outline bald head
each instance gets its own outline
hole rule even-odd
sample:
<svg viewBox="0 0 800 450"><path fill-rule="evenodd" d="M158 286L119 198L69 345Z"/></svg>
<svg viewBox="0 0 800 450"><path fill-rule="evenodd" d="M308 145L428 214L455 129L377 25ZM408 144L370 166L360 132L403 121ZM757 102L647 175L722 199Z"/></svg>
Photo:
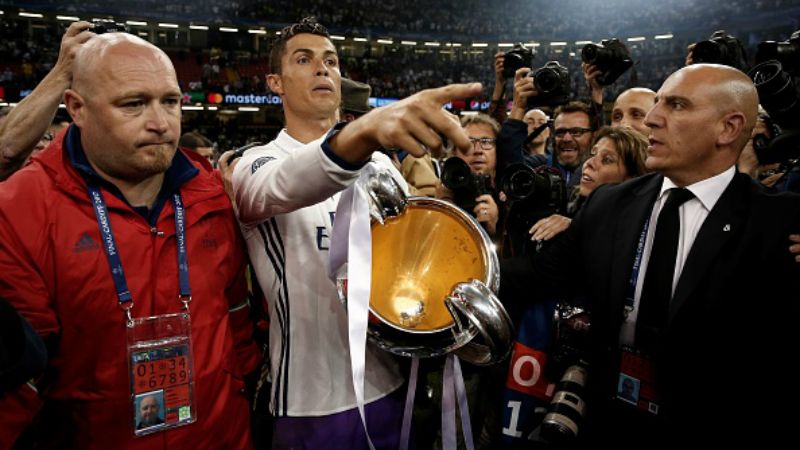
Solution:
<svg viewBox="0 0 800 450"><path fill-rule="evenodd" d="M164 172L170 167L180 135L180 126L182 94L173 65L163 51L139 38L125 33L109 33L93 37L83 45L76 55L71 89L65 90L64 99L68 111L81 134L81 139L86 156L99 174L122 189L127 186L133 189L145 181L157 187ZM146 199L142 203L147 204L150 200Z"/></svg>
<svg viewBox="0 0 800 450"><path fill-rule="evenodd" d="M647 137L649 130L644 123L644 119L647 113L654 104L655 92L647 88L636 87L626 90L619 95L614 104L611 117L613 127L631 127Z"/></svg>
<svg viewBox="0 0 800 450"><path fill-rule="evenodd" d="M757 96L754 84L745 74L728 66L705 64L696 64L680 69L667 78L657 93L654 106L648 113L644 123L650 128L648 154L645 163L648 169L660 172L679 186L687 186L722 173L734 166L742 149L749 138L756 119L757 109Z"/></svg>
<svg viewBox="0 0 800 450"><path fill-rule="evenodd" d="M82 95L91 94L98 77L102 77L107 72L108 66L117 63L119 58L135 58L146 64L164 65L174 74L174 68L169 58L162 50L150 43L136 36L126 33L108 33L95 36L79 48L73 64L73 76L71 88Z"/></svg>
<svg viewBox="0 0 800 450"><path fill-rule="evenodd" d="M737 152L742 150L749 139L758 117L758 95L753 81L743 72L730 66L714 64L694 64L682 68L670 76L665 83L674 78L678 81L690 83L698 86L707 99L715 106L720 117L741 115L743 122L741 130L733 146Z"/></svg>

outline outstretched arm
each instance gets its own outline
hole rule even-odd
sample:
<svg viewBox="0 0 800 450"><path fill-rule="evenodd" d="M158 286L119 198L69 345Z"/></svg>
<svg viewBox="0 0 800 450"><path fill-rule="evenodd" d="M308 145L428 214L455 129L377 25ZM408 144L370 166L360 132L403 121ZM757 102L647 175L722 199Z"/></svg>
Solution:
<svg viewBox="0 0 800 450"><path fill-rule="evenodd" d="M88 21L74 22L68 29L62 39L58 60L52 69L30 94L11 111L0 127L0 181L5 180L21 167L51 123L61 101L64 91L70 87L72 76L72 64L76 54L81 45L95 35L87 30L92 27Z"/></svg>
<svg viewBox="0 0 800 450"><path fill-rule="evenodd" d="M477 96L481 91L481 85L478 83L449 85L439 88L425 90L391 105L376 109L349 124L330 140L331 149L340 157L351 164L358 164L367 160L377 148L401 148L418 157L422 156L430 149L441 149L442 141L437 133L441 133L462 150L469 151L470 142L459 124L452 120L449 113L442 108L443 104L454 99Z"/></svg>

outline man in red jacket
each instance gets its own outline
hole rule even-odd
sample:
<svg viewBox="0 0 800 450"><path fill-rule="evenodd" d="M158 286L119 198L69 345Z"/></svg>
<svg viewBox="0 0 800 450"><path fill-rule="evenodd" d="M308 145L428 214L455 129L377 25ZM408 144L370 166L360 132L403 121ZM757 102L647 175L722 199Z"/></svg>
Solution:
<svg viewBox="0 0 800 450"><path fill-rule="evenodd" d="M50 361L42 378L0 398L0 449L11 446L30 418L37 415L24 439L37 441L37 448L142 449L210 448L215 449L250 449L249 418L242 374L254 370L258 362L247 313L244 248L229 200L208 162L198 156L176 149L180 133L181 93L173 66L162 51L133 35L111 33L92 37L77 53L71 86L63 98L75 124L59 135L48 150L0 186L0 291L45 340ZM137 408L154 396L163 400L164 422L137 429Z"/></svg>

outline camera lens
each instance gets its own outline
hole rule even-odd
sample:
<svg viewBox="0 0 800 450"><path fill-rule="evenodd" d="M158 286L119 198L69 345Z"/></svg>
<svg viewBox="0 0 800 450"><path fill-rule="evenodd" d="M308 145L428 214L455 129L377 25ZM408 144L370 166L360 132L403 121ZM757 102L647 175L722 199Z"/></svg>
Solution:
<svg viewBox="0 0 800 450"><path fill-rule="evenodd" d="M535 174L529 170L519 170L509 176L509 185L507 191L509 197L514 200L518 200L526 198L533 193L535 186Z"/></svg>
<svg viewBox="0 0 800 450"><path fill-rule="evenodd" d="M586 408L584 400L587 371L585 367L576 364L571 366L566 370L557 387L548 411L542 422L542 433L545 438L554 443L561 443L572 440L577 436Z"/></svg>
<svg viewBox="0 0 800 450"><path fill-rule="evenodd" d="M762 105L776 121L780 121L781 116L800 108L800 106L793 82L789 74L783 70L781 63L774 61L769 61L760 64L753 68L750 74L754 82Z"/></svg>
<svg viewBox="0 0 800 450"><path fill-rule="evenodd" d="M554 70L547 68L541 68L534 76L534 80L537 90L545 94L551 93L559 88L560 84L560 80L558 74Z"/></svg>

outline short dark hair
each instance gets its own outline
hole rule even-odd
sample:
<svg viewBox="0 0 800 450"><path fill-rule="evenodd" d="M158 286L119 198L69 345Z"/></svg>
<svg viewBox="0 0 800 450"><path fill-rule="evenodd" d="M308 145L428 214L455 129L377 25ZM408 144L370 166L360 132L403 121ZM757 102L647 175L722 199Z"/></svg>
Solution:
<svg viewBox="0 0 800 450"><path fill-rule="evenodd" d="M324 37L330 39L328 31L324 26L317 22L315 16L303 18L300 22L288 26L282 29L279 35L274 39L270 52L270 73L281 74L281 59L286 50L286 45L289 39L299 34L312 34Z"/></svg>
<svg viewBox="0 0 800 450"><path fill-rule="evenodd" d="M573 101L561 106L555 109L554 118L563 113L570 113L581 112L587 115L591 124L592 120L592 114L590 106L584 102L580 101Z"/></svg>
<svg viewBox="0 0 800 450"><path fill-rule="evenodd" d="M183 134L178 142L180 147L188 148L194 150L201 147L213 147L213 143L207 138L201 134L195 131L194 131Z"/></svg>

